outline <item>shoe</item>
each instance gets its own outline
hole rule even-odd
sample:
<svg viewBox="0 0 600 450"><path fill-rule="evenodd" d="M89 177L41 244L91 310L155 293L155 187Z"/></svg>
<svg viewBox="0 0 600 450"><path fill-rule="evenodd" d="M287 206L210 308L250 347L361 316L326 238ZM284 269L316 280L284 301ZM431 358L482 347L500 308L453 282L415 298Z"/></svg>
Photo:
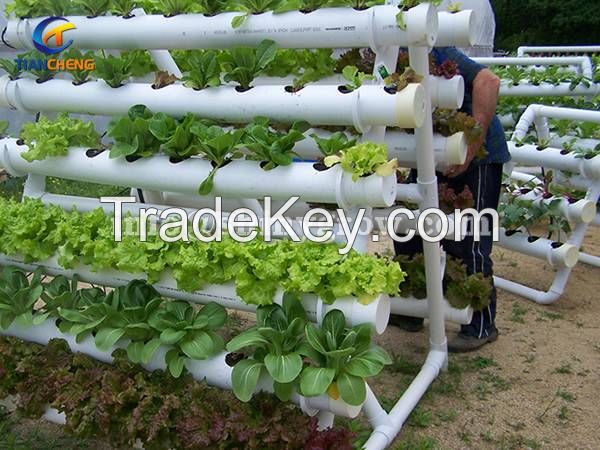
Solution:
<svg viewBox="0 0 600 450"><path fill-rule="evenodd" d="M424 328L424 319L407 316L399 315L390 315L389 321L389 325L395 326L405 331L412 332L421 332Z"/></svg>
<svg viewBox="0 0 600 450"><path fill-rule="evenodd" d="M486 344L494 342L498 339L499 333L495 325L487 337L481 338L477 338L473 336L462 333L458 333L456 337L451 340L448 344L448 351L452 353L465 353L474 351L480 348Z"/></svg>

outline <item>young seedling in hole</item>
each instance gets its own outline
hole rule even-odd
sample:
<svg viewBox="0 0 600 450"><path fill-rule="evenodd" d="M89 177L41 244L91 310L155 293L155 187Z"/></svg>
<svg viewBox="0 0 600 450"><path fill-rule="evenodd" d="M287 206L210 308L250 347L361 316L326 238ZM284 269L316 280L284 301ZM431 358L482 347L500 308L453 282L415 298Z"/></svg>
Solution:
<svg viewBox="0 0 600 450"><path fill-rule="evenodd" d="M75 0L73 3L78 9L83 11L87 16L92 18L100 16L105 14L110 8L111 0Z"/></svg>
<svg viewBox="0 0 600 450"><path fill-rule="evenodd" d="M69 48L66 52L61 53L61 59L66 60L72 59L83 60L94 59L94 53L90 51L84 53L77 49L73 48ZM73 85L80 85L85 83L89 80L90 74L93 72L84 68L82 69L70 70L68 71L73 78Z"/></svg>
<svg viewBox="0 0 600 450"><path fill-rule="evenodd" d="M179 79L178 77L165 71L158 71L155 75L155 80L151 87L154 89L160 89L165 87L176 83Z"/></svg>
<svg viewBox="0 0 600 450"><path fill-rule="evenodd" d="M462 4L459 2L453 2L449 4L447 8L448 12L453 13L457 13L461 11Z"/></svg>
<svg viewBox="0 0 600 450"><path fill-rule="evenodd" d="M4 70L9 76L10 80L17 80L23 72L19 67L16 62L12 59L4 58L0 58L0 69Z"/></svg>
<svg viewBox="0 0 600 450"><path fill-rule="evenodd" d="M121 16L125 18L130 18L132 12L137 6L136 0L111 0L110 5L110 12L116 15Z"/></svg>
<svg viewBox="0 0 600 450"><path fill-rule="evenodd" d="M369 80L373 80L375 76L360 72L356 66L347 66L343 69L342 74L344 79L349 82L345 85L346 92L351 92L361 87L364 81Z"/></svg>

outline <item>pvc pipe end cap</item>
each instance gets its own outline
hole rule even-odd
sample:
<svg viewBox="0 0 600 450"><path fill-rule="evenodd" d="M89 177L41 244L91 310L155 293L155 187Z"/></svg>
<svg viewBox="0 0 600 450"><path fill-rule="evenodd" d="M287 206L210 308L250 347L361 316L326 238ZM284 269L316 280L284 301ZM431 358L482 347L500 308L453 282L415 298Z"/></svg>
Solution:
<svg viewBox="0 0 600 450"><path fill-rule="evenodd" d="M446 140L446 162L450 165L462 165L466 160L467 155L468 151L468 147L465 134L461 131L450 136Z"/></svg>
<svg viewBox="0 0 600 450"><path fill-rule="evenodd" d="M574 208L576 212L582 223L588 224L592 222L596 218L597 210L596 204L589 200L580 200L570 206Z"/></svg>
<svg viewBox="0 0 600 450"><path fill-rule="evenodd" d="M552 260L551 263L569 268L573 268L579 260L579 250L574 246L570 244L564 244L559 247L553 250L551 257Z"/></svg>
<svg viewBox="0 0 600 450"><path fill-rule="evenodd" d="M460 17L460 21L458 25L468 31L466 35L466 41L462 45L470 47L477 44L477 25L476 20L477 16L473 10L465 10L456 14Z"/></svg>
<svg viewBox="0 0 600 450"><path fill-rule="evenodd" d="M421 84L410 84L396 95L397 102L396 105L396 126L407 129L418 128L422 126L425 120L426 110L426 95L425 90Z"/></svg>
<svg viewBox="0 0 600 450"><path fill-rule="evenodd" d="M404 13L404 18L409 35L409 45L414 46L424 46L433 47L437 39L438 21L438 17L436 9L429 3L420 3Z"/></svg>

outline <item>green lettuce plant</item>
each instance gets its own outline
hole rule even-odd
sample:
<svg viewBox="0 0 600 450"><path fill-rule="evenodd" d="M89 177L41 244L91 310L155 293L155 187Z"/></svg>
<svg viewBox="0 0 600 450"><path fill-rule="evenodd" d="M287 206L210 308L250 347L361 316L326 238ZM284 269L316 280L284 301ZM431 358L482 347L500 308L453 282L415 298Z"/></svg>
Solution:
<svg viewBox="0 0 600 450"><path fill-rule="evenodd" d="M0 69L4 70L9 76L11 80L16 80L20 77L23 72L16 63L14 59L4 58L0 58Z"/></svg>
<svg viewBox="0 0 600 450"><path fill-rule="evenodd" d="M215 87L221 85L221 70L218 58L218 52L211 50L199 51L190 52L186 62L189 66L189 70L182 79L185 86L198 90L204 89L208 87Z"/></svg>
<svg viewBox="0 0 600 450"><path fill-rule="evenodd" d="M110 151L110 158L128 157L147 157L159 153L161 142L150 129L154 120L162 121L163 116L159 116L156 120L152 112L145 105L137 105L130 108L126 117L115 118L109 123L108 130L108 136L112 138L115 142Z"/></svg>
<svg viewBox="0 0 600 450"><path fill-rule="evenodd" d="M176 379L180 376L184 367L184 355L190 358L199 360L208 359L224 349L225 345L222 338L216 331L225 325L227 318L226 309L215 303L210 303L198 310L186 302L178 301L169 301L162 304L160 308L153 313L149 319L149 325L160 333L159 340L161 344L168 345L176 347L167 352L166 361L170 372Z"/></svg>
<svg viewBox="0 0 600 450"><path fill-rule="evenodd" d="M186 114L182 119L178 121L162 113L156 113L150 123L149 130L155 137L161 141L161 150L166 154L172 157L185 159L200 153L200 144L196 136L192 130L198 124L198 119L192 114Z"/></svg>
<svg viewBox="0 0 600 450"><path fill-rule="evenodd" d="M348 91L353 91L361 87L364 82L368 80L373 80L375 76L358 71L360 70L355 66L345 66L342 72L344 79L348 82L345 86Z"/></svg>
<svg viewBox="0 0 600 450"><path fill-rule="evenodd" d="M324 161L326 166L331 167L336 164L340 163L343 170L352 174L353 181L357 181L361 177L368 176L374 174L381 176L388 176L393 174L398 167L398 163L396 159L389 161L387 147L385 144L378 144L366 142L355 145L342 151L340 155L334 155L326 157Z"/></svg>
<svg viewBox="0 0 600 450"><path fill-rule="evenodd" d="M233 390L237 398L244 402L248 402L252 397L257 387L261 374L268 373L274 381L274 392L281 401L288 401L298 385L298 380L303 368L303 359L301 354L298 350L304 336L303 331L307 323L306 314L299 300L291 296L285 296L282 306L276 305L260 306L257 311L257 325L232 339L227 345L227 351L234 352L249 348L253 350L251 357L240 361L234 366L232 373L232 380Z"/></svg>
<svg viewBox="0 0 600 450"><path fill-rule="evenodd" d="M105 14L110 8L111 0L75 0L71 3L79 10L84 12L87 16L92 17L97 17Z"/></svg>
<svg viewBox="0 0 600 450"><path fill-rule="evenodd" d="M96 78L104 80L111 88L118 88L122 86L124 82L132 76L132 66L133 62L131 59L122 57L116 57L112 55L97 55L95 62L95 69L93 73Z"/></svg>
<svg viewBox="0 0 600 450"><path fill-rule="evenodd" d="M324 157L332 156L344 151L351 147L355 146L356 142L356 139L349 139L346 133L340 132L336 132L327 138L320 137L314 133L310 135L315 141L319 149Z"/></svg>
<svg viewBox="0 0 600 450"><path fill-rule="evenodd" d="M60 57L64 60L71 59L95 59L94 53L90 51L82 52L80 50L71 47L66 51L62 53ZM88 81L92 72L91 70L81 69L82 70L77 69L75 70L70 70L68 71L73 78L73 83L77 85L81 85Z"/></svg>
<svg viewBox="0 0 600 450"><path fill-rule="evenodd" d="M15 267L8 266L3 269L0 278L0 326L4 331L14 322L21 327L29 327L43 323L47 318L49 314L34 314L33 306L41 297L43 290L41 282L41 272L37 271L30 281L24 273Z"/></svg>
<svg viewBox="0 0 600 450"><path fill-rule="evenodd" d="M365 379L379 374L384 367L392 362L385 350L372 344L372 329L370 325L360 325L350 329L346 329L346 321L343 313L338 310L333 310L327 313L320 328L308 323L305 328L306 342L299 352L310 360L310 365L303 369L300 379L300 392L304 395L309 397L322 395L327 392L334 399L340 398L350 405L358 406L365 402L366 396L366 390Z"/></svg>
<svg viewBox="0 0 600 450"><path fill-rule="evenodd" d="M304 134L311 126L306 122L294 122L287 132L282 132L274 130L269 127L269 119L262 117L256 117L254 121L246 126L246 135L244 140L244 144L250 152L247 158L249 159L263 162L263 170L270 170L278 166L286 166L292 164L295 153L293 151L294 147L297 142L304 139Z"/></svg>
<svg viewBox="0 0 600 450"><path fill-rule="evenodd" d="M225 72L224 81L229 82L233 81L237 82L241 90L248 90L251 86L252 81L258 76L263 73L267 66L273 61L276 51L276 43L271 40L263 40L257 48L239 47L231 49L227 52L223 52L219 57L221 65Z"/></svg>
<svg viewBox="0 0 600 450"><path fill-rule="evenodd" d="M121 16L127 18L131 17L132 10L139 6L137 1L133 0L111 0L110 3L109 11L117 16Z"/></svg>
<svg viewBox="0 0 600 450"><path fill-rule="evenodd" d="M67 156L69 147L77 147L96 148L101 147L100 136L91 122L85 123L79 119L70 118L67 113L62 113L55 119L49 119L42 115L37 122L24 123L20 136L29 149L21 155L25 160L31 162L38 160L42 160L51 157Z"/></svg>

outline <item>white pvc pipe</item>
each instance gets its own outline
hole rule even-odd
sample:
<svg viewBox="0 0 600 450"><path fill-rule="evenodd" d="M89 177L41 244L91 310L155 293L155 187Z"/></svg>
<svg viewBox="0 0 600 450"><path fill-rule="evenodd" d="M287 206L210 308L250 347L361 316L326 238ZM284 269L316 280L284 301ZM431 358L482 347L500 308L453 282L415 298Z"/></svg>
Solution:
<svg viewBox="0 0 600 450"><path fill-rule="evenodd" d="M550 146L562 148L564 144L571 144L571 141L575 141L574 147L579 148L592 150L599 146L600 146L600 140L598 139L580 138L576 136L564 135L566 136L560 136L552 134L550 138Z"/></svg>
<svg viewBox="0 0 600 450"><path fill-rule="evenodd" d="M573 153L564 154L562 149L549 147L542 150L538 150L536 145L530 144L519 145L511 140L508 145L514 163L530 166L539 166L572 172L580 173L589 178L596 179L600 178L600 157L595 157L591 159L579 158Z"/></svg>
<svg viewBox="0 0 600 450"><path fill-rule="evenodd" d="M214 179L213 195L244 199L269 197L286 200L297 195L306 201L320 203L337 203L341 205L372 206L392 206L396 197L396 175L385 177L374 175L353 182L351 174L342 170L339 165L322 172L316 171L311 163L298 163L264 172L256 162L239 160L219 169ZM197 158L192 158L173 165L167 156L159 155L130 163L122 159L110 159L108 151L94 157L87 157L85 149L70 149L68 156L29 163L20 156L28 146L18 146L14 139L4 139L0 144L0 164L15 176L34 174L112 185L126 185L151 190L195 194L201 181L207 177L212 168L209 161Z"/></svg>
<svg viewBox="0 0 600 450"><path fill-rule="evenodd" d="M316 323L320 323L327 312L333 309L338 309L345 313L347 324L350 327L366 323L372 324L380 335L387 325L390 313L390 299L385 295L381 295L367 305L363 305L355 298L350 297L338 299L330 305L324 303L315 295L307 294L302 296L302 303L307 312L307 318ZM132 274L111 270L92 271L88 266L80 265L73 269L64 269L58 263L56 257L33 263L25 263L21 257L0 254L0 266L13 266L25 271L32 272L39 268L46 274L52 276L62 276L71 279L76 275L81 282L104 286L115 287L125 286L133 280L148 279L145 273ZM242 298L237 295L235 285L231 283L220 285L206 285L200 290L193 292L183 291L177 288L177 284L169 272L167 270L157 283L153 283L153 287L163 296L169 298L203 304L215 302L229 309L250 312L256 312L256 306L245 303ZM282 304L284 295L282 291L278 290L272 302Z"/></svg>
<svg viewBox="0 0 600 450"><path fill-rule="evenodd" d="M513 97L561 97L588 96L592 97L600 95L600 83L593 83L588 87L581 84L572 89L569 83L562 83L555 85L548 83L542 83L537 86L525 82L516 86L512 85L512 83L507 81L503 81L500 88L500 96Z"/></svg>
<svg viewBox="0 0 600 450"><path fill-rule="evenodd" d="M531 201L535 203L543 203L547 205L558 201L558 207L563 216L569 220L569 221L588 224L592 222L596 216L596 204L592 201L584 199L571 203L564 197L559 198L553 197L546 199L543 198L541 190L533 190L525 194L519 195L518 198L524 200Z"/></svg>
<svg viewBox="0 0 600 450"><path fill-rule="evenodd" d="M447 364L447 352L439 350L431 350L421 370L390 412L386 418L382 413L373 418L372 422L376 427L367 441L364 446L364 450L384 450L391 444L414 409L431 384L445 368ZM365 411L379 411L370 404L369 408L365 404ZM376 401L375 396L368 397L372 402Z"/></svg>
<svg viewBox="0 0 600 450"><path fill-rule="evenodd" d="M391 310L392 314L399 315L422 318L429 318L429 301L425 299L407 298L391 297ZM473 309L470 307L463 309L453 308L445 298L443 304L445 320L454 323L467 325L471 322L473 315Z"/></svg>
<svg viewBox="0 0 600 450"><path fill-rule="evenodd" d="M474 61L487 66L550 66L554 65L565 66L576 66L578 73L588 78L593 79L593 68L591 58L584 56L577 57L499 57L473 58Z"/></svg>
<svg viewBox="0 0 600 450"><path fill-rule="evenodd" d="M445 109L461 109L463 102L465 89L463 76L457 76L447 79L443 77L431 76L430 79L431 86L432 104L437 107ZM278 85L289 86L293 84L295 77L291 75L286 77L259 77L253 80L252 86ZM349 82L341 75L337 74L332 76L326 77L310 84L336 86L346 85ZM380 83L371 83L374 84L382 84Z"/></svg>
<svg viewBox="0 0 600 450"><path fill-rule="evenodd" d="M521 57L527 54L536 54L549 53L553 54L566 53L588 53L586 54L599 53L600 51L600 46L595 46L589 45L591 46L522 46L518 47L517 54L520 58Z"/></svg>
<svg viewBox="0 0 600 450"><path fill-rule="evenodd" d="M593 255L591 255L587 253L581 252L580 255L579 259L582 263L594 266L595 267L600 267L600 257Z"/></svg>
<svg viewBox="0 0 600 450"><path fill-rule="evenodd" d="M443 168L449 165L460 164L465 162L467 151L467 143L464 133L460 132L449 137L445 137L439 134L435 134L433 143L436 163L436 167ZM388 154L390 158L396 158L402 167L416 167L417 155L416 138L414 134L398 131L388 131L385 135L384 141L388 148ZM294 150L302 158L315 160L323 156L314 140L310 135L314 133L319 137L324 138L329 138L332 133L327 131L317 129L308 131L306 139L297 143ZM350 139L354 136L347 134Z"/></svg>
<svg viewBox="0 0 600 450"><path fill-rule="evenodd" d="M65 17L77 27L67 33L74 46L86 49L150 49L154 50L173 49L224 48L236 46L256 46L265 39L273 39L280 48L318 48L373 47L421 45L433 46L437 40L438 16L431 4L421 4L404 13L407 30L402 30L396 23L397 7L389 5L376 6L359 12L350 8L321 8L309 14L294 11L278 14L271 12L249 16L241 27L235 29L230 25L233 19L245 13L229 12L210 17L199 14L186 14L167 18L162 15L148 15L133 17L126 20L115 16L104 16L91 19L81 16L69 16ZM35 28L43 18L9 20L4 37L6 43L18 49L32 48L32 35Z"/></svg>
<svg viewBox="0 0 600 450"><path fill-rule="evenodd" d="M102 115L125 115L132 106L143 104L154 112L159 112L178 117L188 112L207 118L229 122L249 122L258 116L265 116L277 121L288 122L303 120L315 125L352 125L359 129L365 129L370 126L397 126L401 128L414 128L423 123L425 112L425 95L421 84L412 84L396 94L389 94L381 86L365 85L345 95L333 87L320 85L308 86L296 93L286 92L283 86L257 86L241 94L233 86L223 86L196 91L179 84L170 85L160 89L153 89L150 84L129 83L119 88L112 88L103 81L93 81L77 86L66 80L52 80L39 84L34 80L25 78L13 81L5 76L0 79L0 105L26 112L56 111Z"/></svg>
<svg viewBox="0 0 600 450"><path fill-rule="evenodd" d="M544 260L554 267L566 267L571 268L575 266L579 257L579 253L578 248L568 243L559 244L543 238L538 238L534 240L521 231L511 235L507 235L505 229L500 229L498 245L507 249L540 259Z"/></svg>
<svg viewBox="0 0 600 450"><path fill-rule="evenodd" d="M474 11L470 10L466 10L455 13L451 13L444 11L438 12L438 19L439 27L436 46L446 46L471 47L476 41L476 15Z"/></svg>
<svg viewBox="0 0 600 450"><path fill-rule="evenodd" d="M111 365L113 361L112 353L119 348L126 348L128 340L121 340L106 352L101 351L96 347L92 337L87 337L78 343L74 336L62 333L55 324L55 320L50 319L40 325L27 328L20 327L14 323L6 330L0 330L0 334L14 337L46 346L51 339L64 339L73 353L83 353L97 360ZM185 358L185 366L196 381L205 381L210 385L223 389L232 390L231 376L233 368L227 365L226 360L227 353L224 352L208 360L193 360ZM362 406L351 406L339 400L334 400L326 395L318 397L303 397L295 392L292 396L291 401L301 406L305 412L315 414L322 410L328 410L339 416L353 418L360 413ZM166 370L165 356L170 347L160 346L150 363L140 365L149 371ZM256 392L264 391L273 392L272 381L266 375L259 382Z"/></svg>

